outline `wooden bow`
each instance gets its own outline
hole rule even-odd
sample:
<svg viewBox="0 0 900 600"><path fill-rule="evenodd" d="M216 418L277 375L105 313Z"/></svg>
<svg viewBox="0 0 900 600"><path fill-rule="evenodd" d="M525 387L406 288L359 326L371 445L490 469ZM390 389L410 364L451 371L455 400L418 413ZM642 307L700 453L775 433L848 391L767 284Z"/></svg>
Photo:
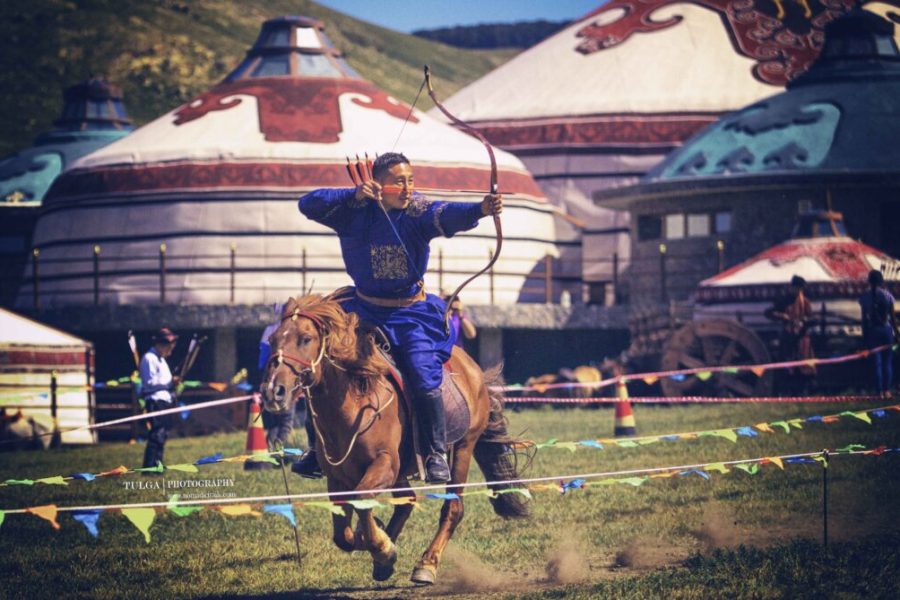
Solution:
<svg viewBox="0 0 900 600"><path fill-rule="evenodd" d="M449 112L437 98L432 85L429 66L425 65L424 70L424 75L429 95L437 108L455 125L481 141L488 153L491 165L490 184L490 194L495 195L499 193L498 182L498 170L495 155L491 145L481 132L472 127ZM445 328L449 331L449 317L452 304L457 298L462 289L472 281L491 269L499 257L502 247L503 238L501 221L498 214L492 214L496 236L496 243L495 250L488 264L478 272L466 279L451 295L447 303L444 315Z"/></svg>

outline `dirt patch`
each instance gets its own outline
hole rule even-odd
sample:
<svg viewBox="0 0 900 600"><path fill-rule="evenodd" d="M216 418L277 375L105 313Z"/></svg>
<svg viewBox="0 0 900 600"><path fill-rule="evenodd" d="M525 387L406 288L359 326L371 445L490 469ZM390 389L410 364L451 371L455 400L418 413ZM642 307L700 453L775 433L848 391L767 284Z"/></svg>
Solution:
<svg viewBox="0 0 900 600"><path fill-rule="evenodd" d="M691 532L701 544L700 551L706 553L718 548L726 549L734 548L747 541L747 536L738 526L734 511L718 503L708 503L704 510L702 523L699 529Z"/></svg>
<svg viewBox="0 0 900 600"><path fill-rule="evenodd" d="M501 571L494 566L485 564L479 557L467 551L449 546L443 555L442 568L438 582L433 588L434 592L445 594L508 591L525 587L528 582L513 574Z"/></svg>
<svg viewBox="0 0 900 600"><path fill-rule="evenodd" d="M555 584L570 584L584 582L590 578L590 569L588 561L586 545L579 534L569 534L561 537L547 555L545 570L548 582Z"/></svg>
<svg viewBox="0 0 900 600"><path fill-rule="evenodd" d="M640 537L632 540L615 554L614 565L618 567L623 567L637 569L651 569L680 564L690 555L692 549L663 543L656 539L645 537Z"/></svg>

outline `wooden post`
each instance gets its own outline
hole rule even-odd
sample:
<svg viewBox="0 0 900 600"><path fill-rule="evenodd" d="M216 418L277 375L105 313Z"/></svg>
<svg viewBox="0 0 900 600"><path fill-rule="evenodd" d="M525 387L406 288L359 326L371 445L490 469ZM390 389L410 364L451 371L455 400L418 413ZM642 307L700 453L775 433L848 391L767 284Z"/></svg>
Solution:
<svg viewBox="0 0 900 600"><path fill-rule="evenodd" d="M159 249L159 270L160 292L160 303L165 305L166 297L166 252L167 248L165 243L161 243Z"/></svg>
<svg viewBox="0 0 900 600"><path fill-rule="evenodd" d="M302 250L301 264L302 278L302 291L304 295L307 294L307 251L305 247Z"/></svg>
<svg viewBox="0 0 900 600"><path fill-rule="evenodd" d="M33 283L32 287L33 293L33 307L35 311L40 311L39 266L40 249L34 248L32 252L33 257L32 266L32 277Z"/></svg>
<svg viewBox="0 0 900 600"><path fill-rule="evenodd" d="M659 244L660 279L661 286L660 295L660 300L663 304L668 302L667 281L666 262L667 248L665 244Z"/></svg>
<svg viewBox="0 0 900 600"><path fill-rule="evenodd" d="M101 249L99 245L94 245L93 250L93 292L94 304L95 306L99 305L99 262Z"/></svg>
<svg viewBox="0 0 900 600"><path fill-rule="evenodd" d="M53 423L53 432L51 440L51 447L58 447L61 442L58 420L58 386L57 373L54 369L50 375L51 416Z"/></svg>
<svg viewBox="0 0 900 600"><path fill-rule="evenodd" d="M828 472L828 458L829 454L827 450L823 450L822 458L823 456L823 544L826 549L828 546L828 482L827 476Z"/></svg>
<svg viewBox="0 0 900 600"><path fill-rule="evenodd" d="M552 256L548 254L545 255L544 264L545 271L544 276L545 282L545 303L550 305L553 301L553 283L552 279L553 275L553 269Z"/></svg>
<svg viewBox="0 0 900 600"><path fill-rule="evenodd" d="M612 262L612 285L613 289L612 298L612 304L617 306L619 296L618 292L619 258L617 251L616 253L613 253Z"/></svg>
<svg viewBox="0 0 900 600"><path fill-rule="evenodd" d="M234 305L235 299L235 283L236 261L236 244L232 242L230 246L230 304Z"/></svg>
<svg viewBox="0 0 900 600"><path fill-rule="evenodd" d="M94 375L95 353L94 348L89 348L85 353L85 363L86 385L88 400L88 420L89 424L94 425L96 421L96 399L94 385ZM96 431L92 431L91 435L96 443Z"/></svg>
<svg viewBox="0 0 900 600"><path fill-rule="evenodd" d="M495 298L495 276L493 264L489 271L489 292L490 304L493 306ZM489 262L493 260L493 250L489 250Z"/></svg>
<svg viewBox="0 0 900 600"><path fill-rule="evenodd" d="M724 269L724 251L725 245L723 240L717 240L716 244L717 258L717 273L721 273Z"/></svg>
<svg viewBox="0 0 900 600"><path fill-rule="evenodd" d="M819 323L820 331L820 335L825 336L827 317L827 313L826 302L822 302L820 310L820 319Z"/></svg>

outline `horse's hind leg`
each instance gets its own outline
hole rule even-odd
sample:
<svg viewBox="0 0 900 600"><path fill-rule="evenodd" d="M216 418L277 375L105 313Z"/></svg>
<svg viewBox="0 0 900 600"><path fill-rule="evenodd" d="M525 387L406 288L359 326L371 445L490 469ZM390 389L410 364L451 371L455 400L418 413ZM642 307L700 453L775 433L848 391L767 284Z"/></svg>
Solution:
<svg viewBox="0 0 900 600"><path fill-rule="evenodd" d="M431 543L416 565L411 576L411 582L422 585L429 585L435 583L437 570L443 552L457 527L464 517L464 507L462 497L458 499L446 500L442 507L438 531ZM466 482L471 461L474 444L474 440L466 440L466 446L457 446L454 451L454 460L452 465L450 486ZM451 488L447 491L460 492Z"/></svg>

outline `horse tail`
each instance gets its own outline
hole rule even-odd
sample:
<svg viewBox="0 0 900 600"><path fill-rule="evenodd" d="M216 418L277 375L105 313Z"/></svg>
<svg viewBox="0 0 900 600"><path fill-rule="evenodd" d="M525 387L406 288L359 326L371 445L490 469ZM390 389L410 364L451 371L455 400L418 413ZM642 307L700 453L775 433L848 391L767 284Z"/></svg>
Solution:
<svg viewBox="0 0 900 600"><path fill-rule="evenodd" d="M488 425L477 441L473 452L475 460L487 481L502 481L515 480L520 478L516 448L527 447L528 443L508 435L507 421L503 414L502 392L490 391L491 387L503 383L500 375L502 364L490 369L484 373L484 381L489 390L490 410ZM515 492L497 493L490 501L496 514L505 518L523 518L529 515L526 495ZM515 484L497 484L489 486L492 491L497 492L522 487Z"/></svg>

